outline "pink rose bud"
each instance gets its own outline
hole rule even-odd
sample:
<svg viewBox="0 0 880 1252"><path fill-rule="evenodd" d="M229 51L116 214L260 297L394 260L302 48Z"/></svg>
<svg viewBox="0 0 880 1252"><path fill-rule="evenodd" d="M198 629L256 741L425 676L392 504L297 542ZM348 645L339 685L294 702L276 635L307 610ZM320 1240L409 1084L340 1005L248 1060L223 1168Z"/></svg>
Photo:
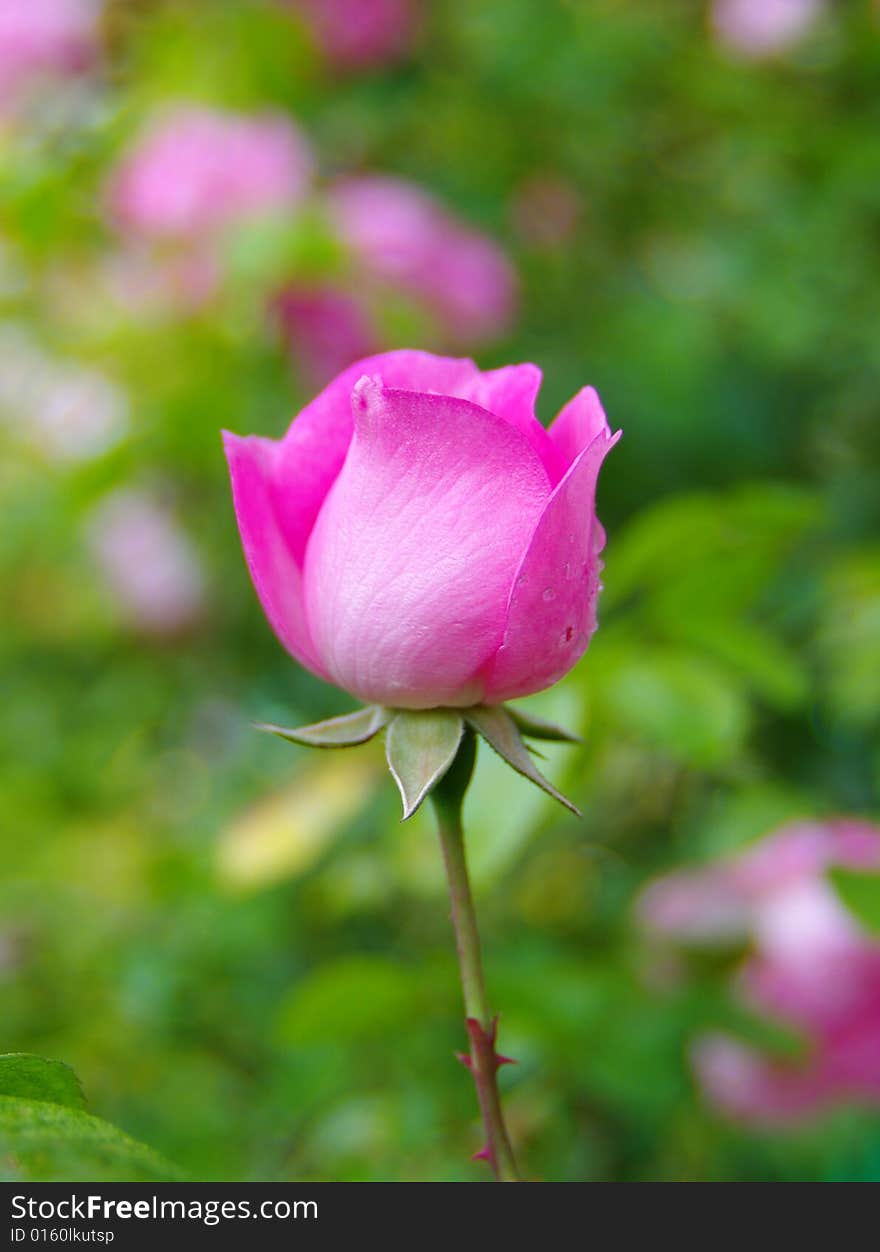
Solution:
<svg viewBox="0 0 880 1252"><path fill-rule="evenodd" d="M816 21L823 7L822 0L715 0L712 16L712 24L717 41L732 51L744 56L757 59L783 52L799 41Z"/></svg>
<svg viewBox="0 0 880 1252"><path fill-rule="evenodd" d="M100 0L0 0L0 106L15 100L19 93L35 80L77 73L86 67L96 55L99 39L98 27L100 12Z"/></svg>
<svg viewBox="0 0 880 1252"><path fill-rule="evenodd" d="M310 26L314 37L328 61L341 69L358 69L384 64L398 59L409 51L417 33L419 13L416 0L289 0L293 7L300 11Z"/></svg>
<svg viewBox="0 0 880 1252"><path fill-rule="evenodd" d="M802 1061L775 1060L740 1040L715 1032L698 1040L692 1054L696 1073L710 1101L731 1117L759 1125L782 1124L846 1101L880 1104L880 943L847 911L826 875L834 867L876 874L880 868L880 830L856 821L837 821L824 824L800 823L783 829L740 854L702 869L671 874L651 885L640 899L640 916L650 931L686 942L720 942L732 938L751 943L751 953L741 967L734 989L752 1011L779 1019L805 1036L807 1057Z"/></svg>
<svg viewBox="0 0 880 1252"><path fill-rule="evenodd" d="M268 619L284 646L308 669L366 701L404 708L492 704L543 689L560 679L582 655L595 628L604 533L594 511L597 476L605 456L614 443L595 390L584 388L565 407L547 432L534 416L541 371L528 363L482 373L471 361L443 358L416 351L396 351L361 361L347 369L299 414L282 440L225 435L236 513L249 569Z"/></svg>
<svg viewBox="0 0 880 1252"><path fill-rule="evenodd" d="M198 240L205 233L264 216L283 213L302 199L311 182L312 159L308 143L294 124L282 115L249 116L194 106L176 108L155 121L113 175L109 191L110 212L119 228L148 237Z"/></svg>
<svg viewBox="0 0 880 1252"><path fill-rule="evenodd" d="M508 259L492 240L464 226L421 189L400 179L366 176L342 180L330 193L330 220L369 276L409 294L427 308L451 342L459 343L490 338L501 333L511 321L516 305L516 276Z"/></svg>

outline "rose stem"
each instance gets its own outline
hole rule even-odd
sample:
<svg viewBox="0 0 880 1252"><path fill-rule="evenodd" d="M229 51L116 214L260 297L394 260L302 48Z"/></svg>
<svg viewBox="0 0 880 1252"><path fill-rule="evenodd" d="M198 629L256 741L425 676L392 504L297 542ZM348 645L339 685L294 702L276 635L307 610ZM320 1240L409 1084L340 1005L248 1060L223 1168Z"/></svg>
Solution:
<svg viewBox="0 0 880 1252"><path fill-rule="evenodd" d="M467 868L462 821L462 801L473 770L476 746L473 732L467 729L453 766L431 793L446 870L463 994L467 1029L471 1045L470 1055L461 1058L473 1076L486 1135L486 1146L477 1156L488 1161L497 1181L519 1181L520 1177L504 1121L497 1081L497 1069L509 1059L498 1056L495 1049L496 1023L489 1011L481 960L479 934Z"/></svg>

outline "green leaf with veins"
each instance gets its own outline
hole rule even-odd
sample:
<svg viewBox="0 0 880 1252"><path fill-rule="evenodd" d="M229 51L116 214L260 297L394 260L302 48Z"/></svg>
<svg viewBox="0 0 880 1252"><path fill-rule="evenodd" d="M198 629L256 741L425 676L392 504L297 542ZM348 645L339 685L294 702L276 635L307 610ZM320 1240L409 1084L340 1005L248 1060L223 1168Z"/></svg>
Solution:
<svg viewBox="0 0 880 1252"><path fill-rule="evenodd" d="M85 1108L85 1099L79 1081L72 1068L61 1062L26 1053L0 1054L0 1096L39 1101L79 1109Z"/></svg>

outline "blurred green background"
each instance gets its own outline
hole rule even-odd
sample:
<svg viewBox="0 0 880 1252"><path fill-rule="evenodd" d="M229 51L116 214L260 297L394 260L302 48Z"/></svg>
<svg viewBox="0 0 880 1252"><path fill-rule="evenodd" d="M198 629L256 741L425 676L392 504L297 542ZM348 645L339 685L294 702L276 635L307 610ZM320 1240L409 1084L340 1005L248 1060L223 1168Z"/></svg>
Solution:
<svg viewBox="0 0 880 1252"><path fill-rule="evenodd" d="M421 35L394 63L345 74L328 65L296 15L269 0L112 1L103 15L101 64L77 97L10 122L0 138L0 370L76 368L99 374L127 415L124 434L93 456L55 456L20 423L0 422L2 633L0 912L0 1051L31 1051L72 1064L95 1112L201 1179L481 1179L473 1089L453 1055L464 1039L439 854L427 814L403 825L377 743L349 754L312 755L253 732L251 719L292 725L347 710L351 701L298 669L272 637L244 570L218 430L279 435L310 393L268 325L252 276L277 263L318 275L328 261L319 224L298 237L293 258L260 239L207 308L173 316L120 315L94 276L115 241L101 205L108 172L153 108L170 99L290 113L313 142L320 178L360 169L407 176L504 247L521 275L520 311L507 337L473 349L481 366L533 359L545 370L542 419L589 381L626 435L604 469L598 508L609 535L599 633L574 674L528 706L581 730L584 746L550 749L547 771L585 811L579 823L483 754L467 811L491 998L502 1014L502 1048L520 1060L501 1074L511 1126L528 1176L545 1179L843 1179L880 1177L880 1118L863 1109L840 1110L797 1130L765 1134L729 1127L703 1103L686 1064L693 1035L732 1018L723 971L707 969L699 987L662 992L648 980L630 903L653 874L742 845L790 816L880 812L880 425L880 28L868 0L831 6L797 44L769 57L744 56L718 43L701 0L444 0L424 5ZM119 606L96 558L94 536L117 489L151 493L178 525L200 608L181 631L147 629ZM45 1142L0 1168L49 1178L126 1174L95 1149ZM444 347L403 310L388 344Z"/></svg>

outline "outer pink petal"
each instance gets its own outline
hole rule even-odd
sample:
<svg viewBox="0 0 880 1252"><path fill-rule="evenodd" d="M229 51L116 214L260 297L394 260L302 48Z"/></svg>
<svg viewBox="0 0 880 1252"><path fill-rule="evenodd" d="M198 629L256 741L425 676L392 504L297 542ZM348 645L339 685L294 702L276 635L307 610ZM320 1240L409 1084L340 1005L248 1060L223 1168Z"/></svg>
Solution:
<svg viewBox="0 0 880 1252"><path fill-rule="evenodd" d="M570 467L574 460L602 434L610 438L610 430L598 395L593 387L585 387L562 409L548 430L548 436L561 457L565 468Z"/></svg>
<svg viewBox="0 0 880 1252"><path fill-rule="evenodd" d="M365 375L381 377L386 386L416 391L434 391L458 396L480 379L480 372L471 360L440 357L414 350L401 350L365 358L348 367L300 412L284 436L272 476L273 502L282 531L296 561L302 565L309 536L328 491L342 468L353 432L351 396L355 383Z"/></svg>
<svg viewBox="0 0 880 1252"><path fill-rule="evenodd" d="M305 666L322 677L327 676L311 640L305 612L301 571L293 555L280 525L274 502L277 490L282 445L271 440L251 436L243 438L224 432L224 444L230 469L234 504L247 564L259 598L271 626L287 650Z"/></svg>
<svg viewBox="0 0 880 1252"><path fill-rule="evenodd" d="M319 516L306 554L305 581L311 629L328 672L339 685L364 699L401 707L466 706L484 697L477 673L501 642L509 588L517 565L550 491L547 475L532 448L515 427L465 400L384 388L379 380L364 378L354 391L356 431L346 463Z"/></svg>
<svg viewBox="0 0 880 1252"><path fill-rule="evenodd" d="M522 432L539 456L547 471L551 484L555 486L569 466L535 415L535 404L542 380L541 370L533 364L523 363L478 374L462 393L462 397L471 401L503 418Z"/></svg>
<svg viewBox="0 0 880 1252"><path fill-rule="evenodd" d="M223 436L232 476L234 500L248 566L270 624L286 648L307 667L326 677L309 635L302 598L302 569L308 540L321 507L346 458L353 431L351 396L355 383L366 371L379 374L388 384L458 394L481 376L472 360L441 357L418 351L403 350L369 357L350 366L300 412L281 442L254 436L242 438L227 434Z"/></svg>
<svg viewBox="0 0 880 1252"><path fill-rule="evenodd" d="M486 701L493 704L544 689L563 677L583 654L596 627L596 604L600 587L601 562L598 555L604 545L604 532L594 513L596 483L603 459L619 437L620 431L612 437L602 432L578 457L554 491L539 520L512 583L503 642L486 673Z"/></svg>

